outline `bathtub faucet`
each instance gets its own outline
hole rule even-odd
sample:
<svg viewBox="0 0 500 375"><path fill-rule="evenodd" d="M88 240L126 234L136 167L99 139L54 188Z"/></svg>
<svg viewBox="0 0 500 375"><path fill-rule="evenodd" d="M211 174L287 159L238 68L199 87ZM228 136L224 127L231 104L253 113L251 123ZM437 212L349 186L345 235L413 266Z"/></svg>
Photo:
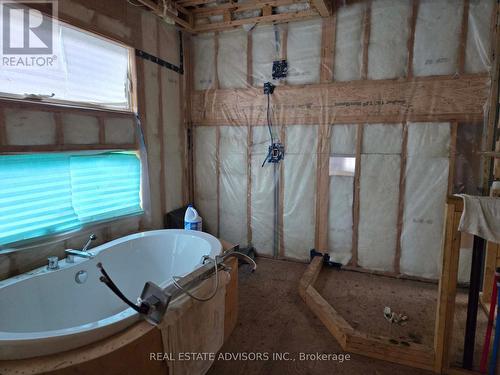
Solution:
<svg viewBox="0 0 500 375"><path fill-rule="evenodd" d="M100 262L96 265L102 275L99 279L121 300L141 315L145 319L153 325L158 325L161 321L168 308L170 301L182 294L185 294L196 300L203 302L210 300L215 296L218 290L219 280L218 275L219 269L226 271L230 269L222 262L230 257L237 257L252 265L252 272L256 270L257 266L254 260L245 254L239 252L239 246L237 245L220 256L215 256L213 259L207 256L203 260L209 260L189 274L182 277L172 277L173 283L166 287L162 288L156 284L150 281L146 282L136 304L124 295L108 274ZM190 290L212 275L214 275L215 283L214 291L207 297L194 296Z"/></svg>
<svg viewBox="0 0 500 375"><path fill-rule="evenodd" d="M97 237L94 233L89 236L89 239L81 251L79 250L70 249L66 249L65 252L67 255L66 262L69 263L74 263L74 256L89 259L91 259L95 257L95 255L88 251L89 245L90 247L91 242L97 239Z"/></svg>

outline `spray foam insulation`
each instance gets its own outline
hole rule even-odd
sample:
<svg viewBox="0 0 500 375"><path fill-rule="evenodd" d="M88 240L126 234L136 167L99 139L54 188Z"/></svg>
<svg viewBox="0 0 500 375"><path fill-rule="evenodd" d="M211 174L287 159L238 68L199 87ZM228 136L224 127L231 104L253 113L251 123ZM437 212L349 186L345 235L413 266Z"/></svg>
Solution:
<svg viewBox="0 0 500 375"><path fill-rule="evenodd" d="M457 61L459 41L460 37L463 6L462 0L422 0L420 3L416 23L413 60L413 71L415 76L444 75L456 74L457 70Z"/></svg>
<svg viewBox="0 0 500 375"><path fill-rule="evenodd" d="M220 227L220 237L230 242L244 246L248 243L247 238L247 128L243 127L223 126L220 129L220 149L219 153L220 163L220 209L219 213Z"/></svg>
<svg viewBox="0 0 500 375"><path fill-rule="evenodd" d="M363 267L376 270L387 271L393 271L393 261L396 251L398 233L397 228L399 197L399 188L402 138L402 125L371 124L364 127L360 172L360 197L358 243L358 262Z"/></svg>
<svg viewBox="0 0 500 375"><path fill-rule="evenodd" d="M365 3L355 3L353 4L339 8L337 14L336 29L335 38L336 36L335 49L334 72L334 80L339 81L346 81L357 80L361 78L362 54L363 18L365 7Z"/></svg>
<svg viewBox="0 0 500 375"><path fill-rule="evenodd" d="M251 222L252 244L258 253L269 255L273 255L274 227L274 192L277 187L274 178L274 166L269 164L261 166L267 154L267 148L270 142L270 136L267 127L262 126L252 127L251 166ZM279 174L279 166L277 170Z"/></svg>
<svg viewBox="0 0 500 375"><path fill-rule="evenodd" d="M196 207L203 219L203 230L217 236L218 221L217 204L217 173L216 152L217 136L215 127L194 127L194 173L195 203Z"/></svg>
<svg viewBox="0 0 500 375"><path fill-rule="evenodd" d="M390 0L376 0L372 2L371 11L371 27L368 54L368 79L389 79L407 76L408 47L407 44L409 32L409 25L408 20L411 9L411 5L410 0L400 0L397 2Z"/></svg>
<svg viewBox="0 0 500 375"><path fill-rule="evenodd" d="M352 256L353 214L352 210L353 206L354 176L330 176L329 191L328 241L329 253L333 261L341 263L345 265L349 262ZM336 125L332 127L330 142L330 154L336 156L341 156L354 157L356 152L356 139L357 125Z"/></svg>
<svg viewBox="0 0 500 375"><path fill-rule="evenodd" d="M449 162L450 128L450 123L411 123L408 127L408 141L406 165L403 224L401 240L401 270L404 274L431 278L435 278L439 276L440 259L444 221L444 210L447 192Z"/></svg>
<svg viewBox="0 0 500 375"><path fill-rule="evenodd" d="M247 85L247 33L242 29L236 29L238 30L219 33L218 39L219 47L218 49L217 64L218 79L220 88L245 88Z"/></svg>
<svg viewBox="0 0 500 375"><path fill-rule="evenodd" d="M309 21L290 23L288 27L287 48L287 57L289 68L287 78L287 82L293 84L309 84L319 82L319 76L321 52L322 22L321 18Z"/></svg>
<svg viewBox="0 0 500 375"><path fill-rule="evenodd" d="M284 247L285 255L297 259L308 259L310 249L314 247L315 223L316 167L316 154L318 134L318 126L308 126L299 125L286 127L286 157L282 164L284 168L284 198L283 217Z"/></svg>

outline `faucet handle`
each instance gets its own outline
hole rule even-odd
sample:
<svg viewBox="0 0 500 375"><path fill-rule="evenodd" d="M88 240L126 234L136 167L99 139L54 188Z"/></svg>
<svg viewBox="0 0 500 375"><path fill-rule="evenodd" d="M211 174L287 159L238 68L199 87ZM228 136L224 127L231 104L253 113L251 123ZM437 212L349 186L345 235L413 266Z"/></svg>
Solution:
<svg viewBox="0 0 500 375"><path fill-rule="evenodd" d="M83 252L87 251L88 247L90 246L91 242L97 239L97 237L93 232L89 237L89 239L85 245L82 250Z"/></svg>
<svg viewBox="0 0 500 375"><path fill-rule="evenodd" d="M58 261L59 261L58 257L56 256L52 256L47 258L48 262L47 269L50 270L54 270L59 269Z"/></svg>

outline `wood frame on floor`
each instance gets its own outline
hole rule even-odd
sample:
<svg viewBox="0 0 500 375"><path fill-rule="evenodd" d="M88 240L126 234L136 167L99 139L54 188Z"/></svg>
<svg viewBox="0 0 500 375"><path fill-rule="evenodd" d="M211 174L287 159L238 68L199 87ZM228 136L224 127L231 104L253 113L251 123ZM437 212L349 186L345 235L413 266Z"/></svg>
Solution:
<svg viewBox="0 0 500 375"><path fill-rule="evenodd" d="M476 372L453 367L450 362L450 352L453 329L460 251L460 234L458 227L463 209L463 202L461 198L449 196L447 200L441 273L439 280L438 299L433 346L402 342L389 337L370 335L354 329L317 291L314 286L322 267L323 258L319 256L314 257L299 282L299 294L308 306L323 323L345 351L435 372L441 374L475 374ZM488 246L487 253L494 253L496 260L497 246Z"/></svg>

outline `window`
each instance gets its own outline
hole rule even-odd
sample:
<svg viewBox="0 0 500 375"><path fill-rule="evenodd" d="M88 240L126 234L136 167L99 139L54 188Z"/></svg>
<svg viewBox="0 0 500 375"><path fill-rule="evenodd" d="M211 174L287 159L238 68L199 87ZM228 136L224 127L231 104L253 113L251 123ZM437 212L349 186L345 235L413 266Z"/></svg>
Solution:
<svg viewBox="0 0 500 375"><path fill-rule="evenodd" d="M123 216L142 213L140 187L140 161L135 152L123 151L97 154L81 153L75 154L61 153L18 155L0 155L0 233L0 248L7 244L77 229L87 224L103 221Z"/></svg>
<svg viewBox="0 0 500 375"><path fill-rule="evenodd" d="M337 156L331 156L329 162L329 176L349 176L353 177L355 173L355 167L356 161L355 157Z"/></svg>
<svg viewBox="0 0 500 375"><path fill-rule="evenodd" d="M62 23L51 20L55 29L53 44L53 56L48 57L52 60L31 60L30 55L24 56L18 55L14 56L4 55L0 75L0 96L18 99L33 99L51 102L101 107L109 109L132 111L131 77L131 49L115 42L95 36ZM22 24L23 17L11 17L12 28L20 31L11 35L22 37Z"/></svg>

